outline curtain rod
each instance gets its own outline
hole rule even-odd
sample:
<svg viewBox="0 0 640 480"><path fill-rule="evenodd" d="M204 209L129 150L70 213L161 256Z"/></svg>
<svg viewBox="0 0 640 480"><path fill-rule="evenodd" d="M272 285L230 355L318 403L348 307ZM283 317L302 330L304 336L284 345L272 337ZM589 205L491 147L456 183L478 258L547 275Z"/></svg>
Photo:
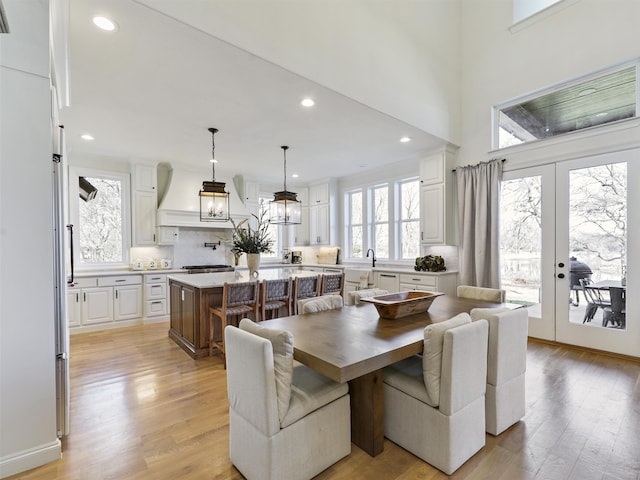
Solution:
<svg viewBox="0 0 640 480"><path fill-rule="evenodd" d="M501 158L503 159L499 159L504 163L508 159L504 158ZM494 159L490 159L489 161L498 160L500 160L497 158L492 158ZM455 173L456 171L456 169L452 169L452 172Z"/></svg>

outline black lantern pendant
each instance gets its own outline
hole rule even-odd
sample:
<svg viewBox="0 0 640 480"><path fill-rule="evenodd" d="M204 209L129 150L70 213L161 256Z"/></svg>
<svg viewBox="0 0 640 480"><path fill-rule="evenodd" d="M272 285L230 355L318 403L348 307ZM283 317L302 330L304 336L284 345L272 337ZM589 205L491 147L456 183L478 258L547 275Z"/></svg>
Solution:
<svg viewBox="0 0 640 480"><path fill-rule="evenodd" d="M275 224L282 224L286 225L293 224L301 224L301 201L297 200L297 193L287 191L286 184L286 150L290 147L286 146L282 146L284 158L284 190L279 192L274 192L274 199L270 203L269 207L270 213L270 223Z"/></svg>
<svg viewBox="0 0 640 480"><path fill-rule="evenodd" d="M215 159L215 144L214 135L218 130L215 128L208 128L212 135L212 156L211 160L212 166L212 181L203 181L202 189L199 191L200 201L200 221L206 222L215 221L229 221L229 193L225 191L225 182L217 182L215 178L215 163L218 163Z"/></svg>

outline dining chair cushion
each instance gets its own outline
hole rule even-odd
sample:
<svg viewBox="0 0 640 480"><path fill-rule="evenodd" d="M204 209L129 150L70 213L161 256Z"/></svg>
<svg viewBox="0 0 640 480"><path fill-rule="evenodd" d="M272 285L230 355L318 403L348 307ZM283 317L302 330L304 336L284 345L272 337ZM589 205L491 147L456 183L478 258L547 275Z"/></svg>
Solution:
<svg viewBox="0 0 640 480"><path fill-rule="evenodd" d="M424 403L429 403L429 398L427 395L423 371L422 357L419 355L415 355L384 368L383 373L383 382Z"/></svg>
<svg viewBox="0 0 640 480"><path fill-rule="evenodd" d="M329 295L324 295L311 299L306 299L300 300L299 304L302 314L309 313L314 313L343 307L343 300L342 296L334 294Z"/></svg>
<svg viewBox="0 0 640 480"><path fill-rule="evenodd" d="M279 418L281 422L285 417L289 409L291 396L291 386L293 374L293 337L290 332L263 327L246 318L240 321L239 328L253 334L269 340L272 344L274 361L274 370L276 382L276 388Z"/></svg>
<svg viewBox="0 0 640 480"><path fill-rule="evenodd" d="M501 289L462 285L457 286L457 296L461 297L470 298L492 302L501 303L505 301L506 291Z"/></svg>
<svg viewBox="0 0 640 480"><path fill-rule="evenodd" d="M428 400L425 402L434 407L438 407L440 402L440 384L442 364L442 356L444 333L448 330L464 324L471 323L471 319L468 313L461 313L448 320L429 325L425 328L424 333L423 372L423 377Z"/></svg>
<svg viewBox="0 0 640 480"><path fill-rule="evenodd" d="M351 299L354 304L358 305L362 304L361 299L364 298L368 298L380 295L385 295L389 293L388 291L383 289L372 288L370 289L363 289L354 291L349 293Z"/></svg>
<svg viewBox="0 0 640 480"><path fill-rule="evenodd" d="M289 408L285 416L281 421L281 429L289 426L311 413L341 397L348 393L348 383L343 384L335 382L307 367L303 365L299 364L294 367Z"/></svg>

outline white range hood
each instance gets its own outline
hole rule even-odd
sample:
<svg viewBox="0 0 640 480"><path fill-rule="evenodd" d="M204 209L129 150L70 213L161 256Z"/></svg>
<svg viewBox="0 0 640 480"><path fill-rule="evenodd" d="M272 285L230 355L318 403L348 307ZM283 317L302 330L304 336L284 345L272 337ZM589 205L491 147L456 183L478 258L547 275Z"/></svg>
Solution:
<svg viewBox="0 0 640 480"><path fill-rule="evenodd" d="M230 221L224 222L200 222L199 197L198 193L204 180L211 180L211 175L198 171L191 170L187 167L174 166L167 171L166 189L159 191L159 205L157 213L157 225L199 228L232 228L233 226ZM249 218L249 213L238 195L232 179L216 176L216 181L226 182L226 189L230 195L230 216L237 222L243 219Z"/></svg>

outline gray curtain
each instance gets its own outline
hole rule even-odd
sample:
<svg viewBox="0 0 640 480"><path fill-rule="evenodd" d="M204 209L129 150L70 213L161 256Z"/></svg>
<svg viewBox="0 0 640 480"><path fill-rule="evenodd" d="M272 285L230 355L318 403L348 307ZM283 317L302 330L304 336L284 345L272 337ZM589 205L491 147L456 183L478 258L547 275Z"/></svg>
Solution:
<svg viewBox="0 0 640 480"><path fill-rule="evenodd" d="M459 235L461 252L459 275L460 284L493 288L500 288L499 239L499 208L500 186L502 175L502 160L494 160L470 166L456 168L457 205L458 209Z"/></svg>

